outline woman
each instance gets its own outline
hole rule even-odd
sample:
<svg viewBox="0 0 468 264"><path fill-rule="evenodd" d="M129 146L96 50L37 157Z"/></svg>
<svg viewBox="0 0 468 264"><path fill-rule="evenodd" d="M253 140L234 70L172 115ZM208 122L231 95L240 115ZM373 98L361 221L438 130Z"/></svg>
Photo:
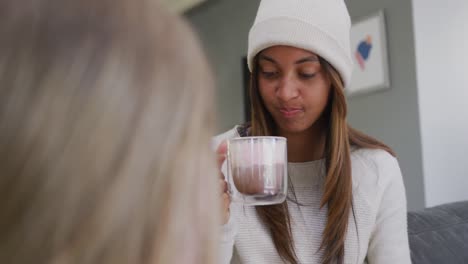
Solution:
<svg viewBox="0 0 468 264"><path fill-rule="evenodd" d="M394 153L384 144L349 127L346 121L347 111L344 90L350 83L352 68L350 49L350 18L343 0L314 0L302 1L266 0L261 2L254 24L250 31L248 58L251 75L252 120L250 125L238 126L216 138L218 143L233 137L250 135L255 136L273 135L286 137L288 141L288 170L290 185L287 202L279 205L251 207L230 203L225 181L221 181L225 206L222 246L222 263L377 263L410 263L410 259L406 225L406 200L402 176ZM218 149L220 165L226 148L222 143Z"/></svg>
<svg viewBox="0 0 468 264"><path fill-rule="evenodd" d="M28 1L9 0L0 2L0 185L0 263L17 264L119 264L216 263L219 209L215 160L209 144L213 129L213 91L207 63L190 29L180 19L168 14L152 1L102 0ZM184 166L180 166L179 160L184 160Z"/></svg>

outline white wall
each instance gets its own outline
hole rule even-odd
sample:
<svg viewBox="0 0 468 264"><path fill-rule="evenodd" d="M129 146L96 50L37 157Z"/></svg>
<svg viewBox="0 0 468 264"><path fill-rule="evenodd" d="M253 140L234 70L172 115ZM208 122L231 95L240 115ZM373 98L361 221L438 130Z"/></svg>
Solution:
<svg viewBox="0 0 468 264"><path fill-rule="evenodd" d="M468 0L413 0L413 21L415 36L416 58L416 69L417 75L420 119L423 159L423 169L425 188L426 206L432 206L453 201L468 200Z"/></svg>
<svg viewBox="0 0 468 264"><path fill-rule="evenodd" d="M421 140L418 101L418 93L416 77L416 68L414 44L413 19L411 0L347 0L347 5L351 16L354 21L374 13L379 10L383 10L385 14L387 37L387 47L389 58L389 65L391 85L390 89L384 91L366 94L349 98L348 103L349 114L348 119L352 126L382 141L388 145L396 152L403 175L406 191L409 210L416 210L424 208L425 204L424 185L422 162Z"/></svg>

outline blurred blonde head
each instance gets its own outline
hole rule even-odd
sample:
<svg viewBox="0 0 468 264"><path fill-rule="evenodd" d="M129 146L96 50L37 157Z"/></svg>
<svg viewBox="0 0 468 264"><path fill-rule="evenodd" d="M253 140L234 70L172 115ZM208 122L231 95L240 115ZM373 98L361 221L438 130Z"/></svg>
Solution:
<svg viewBox="0 0 468 264"><path fill-rule="evenodd" d="M154 1L136 0L7 0L0 3L0 263L18 264L67 263L91 264L150 263L214 263L217 240L218 216L217 178L209 143L213 127L213 97L212 82L206 61L192 32L182 20L162 11Z"/></svg>

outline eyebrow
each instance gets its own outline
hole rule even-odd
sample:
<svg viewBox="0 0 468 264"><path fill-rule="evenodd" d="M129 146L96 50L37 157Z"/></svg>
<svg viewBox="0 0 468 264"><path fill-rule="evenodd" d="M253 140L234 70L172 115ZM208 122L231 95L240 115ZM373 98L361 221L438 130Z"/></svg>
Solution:
<svg viewBox="0 0 468 264"><path fill-rule="evenodd" d="M301 64L307 62L319 62L319 59L315 56L310 56L299 60L294 63L296 64Z"/></svg>
<svg viewBox="0 0 468 264"><path fill-rule="evenodd" d="M260 59L259 57L260 60L265 60L275 64L277 64L277 62L272 58L265 55L260 55Z"/></svg>
<svg viewBox="0 0 468 264"><path fill-rule="evenodd" d="M319 62L319 59L315 56L311 56L300 59L294 63L296 64L301 64L307 62ZM260 55L260 60L265 60L271 62L275 64L278 64L274 59L268 56L264 55Z"/></svg>

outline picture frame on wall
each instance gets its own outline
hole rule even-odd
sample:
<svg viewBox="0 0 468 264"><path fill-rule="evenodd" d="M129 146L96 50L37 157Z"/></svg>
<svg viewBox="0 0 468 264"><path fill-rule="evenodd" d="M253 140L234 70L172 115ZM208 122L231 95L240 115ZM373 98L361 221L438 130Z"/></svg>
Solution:
<svg viewBox="0 0 468 264"><path fill-rule="evenodd" d="M384 11L381 10L373 14L356 20L352 23L351 32L351 41L352 57L354 65L351 83L346 89L346 92L349 97L383 90L390 89L389 67L388 62L387 37Z"/></svg>

